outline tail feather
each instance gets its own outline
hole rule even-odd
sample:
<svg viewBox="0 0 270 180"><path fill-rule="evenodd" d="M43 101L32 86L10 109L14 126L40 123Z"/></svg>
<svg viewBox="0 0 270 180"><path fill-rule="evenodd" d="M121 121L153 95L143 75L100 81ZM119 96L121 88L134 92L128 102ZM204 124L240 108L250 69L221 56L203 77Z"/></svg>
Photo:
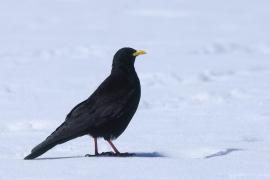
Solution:
<svg viewBox="0 0 270 180"><path fill-rule="evenodd" d="M57 142L49 142L46 140L45 140L34 148L32 150L30 154L23 159L28 160L33 159L43 154L58 144Z"/></svg>
<svg viewBox="0 0 270 180"><path fill-rule="evenodd" d="M23 159L28 160L33 159L43 154L58 144L60 144L61 143L61 139L58 135L57 137L58 130L59 132L62 126L63 127L65 123L64 121L50 136L49 136L41 143L37 145L37 146L33 148L30 154ZM64 141L65 143L68 139L65 141L66 140L62 140L62 144ZM63 139L65 138L61 138Z"/></svg>
<svg viewBox="0 0 270 180"><path fill-rule="evenodd" d="M49 136L41 143L34 148L32 150L30 154L23 159L28 160L33 159L43 154L55 146L66 142L77 137L87 134L85 131L81 131L79 132L72 129L68 129L65 125L67 124L65 122L62 124Z"/></svg>
<svg viewBox="0 0 270 180"><path fill-rule="evenodd" d="M41 143L32 149L31 153L23 159L28 160L30 160L35 158L43 154L55 146L59 144L61 144L73 139L80 136L85 135L83 134L70 136L65 138L63 137L62 139L54 137L54 133L53 133L48 137Z"/></svg>

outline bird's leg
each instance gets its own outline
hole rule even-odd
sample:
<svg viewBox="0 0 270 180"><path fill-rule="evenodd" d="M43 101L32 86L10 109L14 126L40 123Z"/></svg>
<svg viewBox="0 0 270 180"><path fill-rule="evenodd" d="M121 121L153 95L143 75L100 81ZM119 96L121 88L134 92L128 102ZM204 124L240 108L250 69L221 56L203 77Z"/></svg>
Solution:
<svg viewBox="0 0 270 180"><path fill-rule="evenodd" d="M94 138L95 150L95 155L99 155L98 150L97 138Z"/></svg>
<svg viewBox="0 0 270 180"><path fill-rule="evenodd" d="M113 149L116 154L120 154L120 153L111 141L112 140L107 140L107 141Z"/></svg>
<svg viewBox="0 0 270 180"><path fill-rule="evenodd" d="M113 149L115 153L116 154L109 154L109 156L113 156L124 157L136 156L135 155L134 153L120 153L111 141L112 140L107 140L107 141Z"/></svg>
<svg viewBox="0 0 270 180"><path fill-rule="evenodd" d="M98 153L98 149L97 138L95 137L93 137L94 141L95 151L95 155L87 154L86 153L85 157L90 157L97 156L101 155Z"/></svg>

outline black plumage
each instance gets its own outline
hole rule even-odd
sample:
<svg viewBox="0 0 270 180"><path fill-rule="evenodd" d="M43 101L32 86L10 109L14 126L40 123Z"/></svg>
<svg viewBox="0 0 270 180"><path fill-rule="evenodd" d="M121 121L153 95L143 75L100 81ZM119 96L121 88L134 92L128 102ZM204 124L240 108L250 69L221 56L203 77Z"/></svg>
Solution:
<svg viewBox="0 0 270 180"><path fill-rule="evenodd" d="M145 54L145 52L140 50L137 51L131 48L122 48L114 55L111 73L90 97L73 108L66 118L64 122L49 136L40 144L35 147L25 159L33 159L41 155L50 149L57 145L78 137L85 135L89 135L94 138L95 146L95 154L98 155L97 138L102 137L111 145L116 154L121 154L112 143L111 140L116 139L125 130L136 111L140 100L141 92L140 82L134 67L135 59L137 55Z"/></svg>

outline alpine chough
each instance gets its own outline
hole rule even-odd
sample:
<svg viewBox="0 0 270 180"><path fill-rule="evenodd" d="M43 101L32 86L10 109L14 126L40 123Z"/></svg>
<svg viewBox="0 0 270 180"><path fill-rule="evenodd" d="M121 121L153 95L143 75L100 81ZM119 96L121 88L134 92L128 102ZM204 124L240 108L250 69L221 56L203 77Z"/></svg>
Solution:
<svg viewBox="0 0 270 180"><path fill-rule="evenodd" d="M95 146L95 155L99 155L97 143L97 138L104 138L110 145L113 149L116 155L122 155L113 144L112 141L113 140L120 136L127 127L129 123L136 111L139 104L141 93L140 82L134 67L135 59L138 55L146 54L144 50L135 50L131 48L122 48L116 52L113 58L112 69L110 74L94 92L89 98L75 106L67 116L64 122L50 135L41 143L32 149L31 153L23 159L33 159L43 154L52 148L59 144L61 144L78 137L85 135L89 135L93 137Z"/></svg>

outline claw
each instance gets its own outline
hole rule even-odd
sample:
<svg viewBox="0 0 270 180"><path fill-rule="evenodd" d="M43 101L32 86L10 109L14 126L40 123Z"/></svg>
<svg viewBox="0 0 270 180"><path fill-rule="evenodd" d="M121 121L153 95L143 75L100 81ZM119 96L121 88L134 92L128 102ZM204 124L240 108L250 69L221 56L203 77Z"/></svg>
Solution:
<svg viewBox="0 0 270 180"><path fill-rule="evenodd" d="M99 154L92 155L90 154L86 154L85 157L131 157L137 155L134 153L127 153L129 152L123 153L116 153L109 151L111 152L103 152Z"/></svg>

